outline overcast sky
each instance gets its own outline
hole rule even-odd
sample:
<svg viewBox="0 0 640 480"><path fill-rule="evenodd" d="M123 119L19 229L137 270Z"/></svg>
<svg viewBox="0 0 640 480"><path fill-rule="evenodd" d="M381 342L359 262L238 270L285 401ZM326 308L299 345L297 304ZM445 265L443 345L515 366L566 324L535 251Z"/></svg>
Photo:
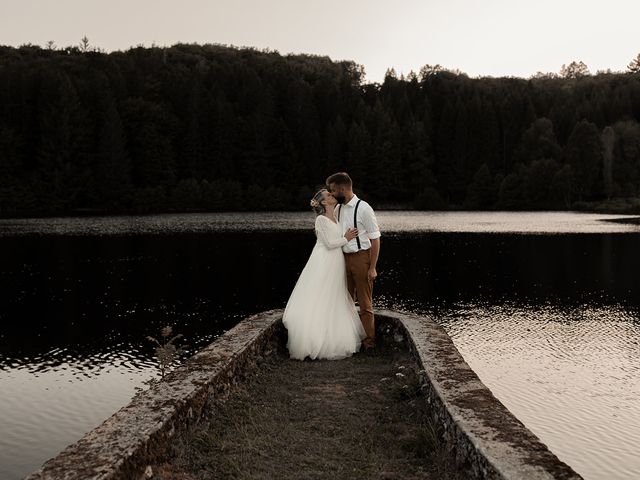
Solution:
<svg viewBox="0 0 640 480"><path fill-rule="evenodd" d="M125 49L138 44L168 46L178 42L217 43L275 49L282 53L307 53L327 55L336 60L348 59L364 65L368 81L381 81L387 68L394 67L399 74L418 70L425 64L440 64L449 68L457 68L471 75L514 76L528 77L538 71L559 71L562 64L575 60L583 60L593 73L599 69L625 70L627 65L640 51L639 19L640 15L640 0L396 0L278 0L75 0L0 0L0 44L17 46L28 42L44 46L49 39L60 47L75 44L86 34L92 44L108 51Z"/></svg>

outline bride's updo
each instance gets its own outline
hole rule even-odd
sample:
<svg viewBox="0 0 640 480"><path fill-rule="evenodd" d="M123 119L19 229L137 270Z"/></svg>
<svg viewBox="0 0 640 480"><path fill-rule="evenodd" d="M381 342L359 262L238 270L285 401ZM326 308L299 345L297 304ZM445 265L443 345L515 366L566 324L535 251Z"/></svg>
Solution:
<svg viewBox="0 0 640 480"><path fill-rule="evenodd" d="M326 212L326 207L321 203L323 199L324 193L328 191L324 188L315 193L315 194L311 200L310 205L313 209L316 215L320 215Z"/></svg>

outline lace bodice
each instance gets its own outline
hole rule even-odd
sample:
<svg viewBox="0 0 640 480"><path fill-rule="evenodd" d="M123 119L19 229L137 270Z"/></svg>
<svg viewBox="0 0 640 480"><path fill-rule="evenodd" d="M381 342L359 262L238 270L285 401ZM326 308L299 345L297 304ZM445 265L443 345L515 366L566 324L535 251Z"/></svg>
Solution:
<svg viewBox="0 0 640 480"><path fill-rule="evenodd" d="M319 243L323 244L326 248L331 249L339 248L347 243L347 239L342 234L340 226L325 216L323 215L318 215L315 222L315 231Z"/></svg>

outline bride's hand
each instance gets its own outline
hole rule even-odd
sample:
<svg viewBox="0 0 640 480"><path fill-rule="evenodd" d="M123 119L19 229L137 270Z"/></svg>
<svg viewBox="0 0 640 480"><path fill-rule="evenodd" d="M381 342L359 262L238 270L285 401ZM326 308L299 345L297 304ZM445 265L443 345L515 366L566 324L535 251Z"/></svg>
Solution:
<svg viewBox="0 0 640 480"><path fill-rule="evenodd" d="M348 229L344 236L349 242L358 236L358 230L354 228L349 228L351 229Z"/></svg>

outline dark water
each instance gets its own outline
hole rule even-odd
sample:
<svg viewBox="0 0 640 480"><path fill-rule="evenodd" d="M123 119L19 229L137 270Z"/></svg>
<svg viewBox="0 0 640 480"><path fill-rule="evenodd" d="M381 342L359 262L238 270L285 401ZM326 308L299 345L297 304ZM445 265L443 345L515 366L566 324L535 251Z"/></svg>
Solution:
<svg viewBox="0 0 640 480"><path fill-rule="evenodd" d="M183 335L190 354L203 347L248 314L284 306L316 239L306 224L308 216L284 214L281 229L247 227L247 216L208 216L205 222L194 222L194 216L175 216L175 223L159 217L110 217L106 220L40 221L6 222L0 245L0 478L20 478L95 426L129 400L135 388L157 373L147 335L155 335L167 324ZM632 478L640 467L635 451L640 439L640 377L639 315L640 229L593 223L598 219L572 214L561 218L562 228L575 232L559 235L552 231L522 234L522 219L467 214L467 218L434 217L382 212L379 217L383 233L379 275L374 291L375 305L430 314L445 326L467 360L500 399L557 454L587 478ZM546 225L544 214L534 214L525 225ZM491 228L497 218L517 233ZM447 222L460 226L459 231L445 231ZM468 231L471 217L477 226Z"/></svg>

